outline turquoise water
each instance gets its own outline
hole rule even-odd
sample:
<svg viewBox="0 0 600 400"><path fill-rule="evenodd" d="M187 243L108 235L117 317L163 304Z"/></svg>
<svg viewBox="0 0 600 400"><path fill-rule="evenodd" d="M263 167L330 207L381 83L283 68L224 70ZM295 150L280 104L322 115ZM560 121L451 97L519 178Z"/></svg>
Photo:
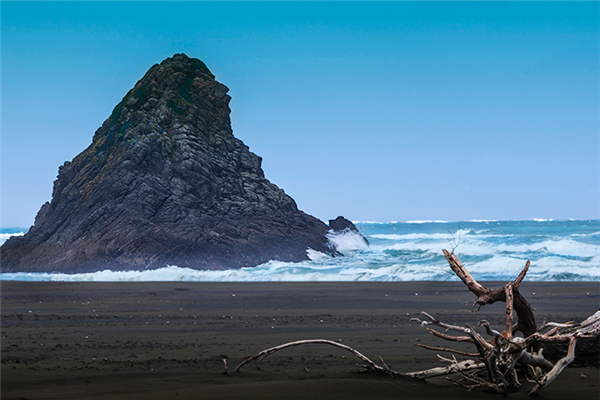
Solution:
<svg viewBox="0 0 600 400"><path fill-rule="evenodd" d="M600 281L600 220L574 221L529 220L525 221L478 221L456 222L430 221L395 222L355 222L358 229L371 243L367 248L353 235L330 236L331 240L345 256L332 258L309 250L311 260L298 263L273 261L254 267L222 271L200 271L172 266L150 271L112 271L108 268L99 272L83 274L40 274L20 273L2 274L2 279L9 280L108 281L370 281L455 280L442 253L442 249L454 250L461 261L477 280L513 280L529 259L532 263L526 278L531 281ZM24 231L17 229L8 230L2 229L0 238L4 240L10 235Z"/></svg>

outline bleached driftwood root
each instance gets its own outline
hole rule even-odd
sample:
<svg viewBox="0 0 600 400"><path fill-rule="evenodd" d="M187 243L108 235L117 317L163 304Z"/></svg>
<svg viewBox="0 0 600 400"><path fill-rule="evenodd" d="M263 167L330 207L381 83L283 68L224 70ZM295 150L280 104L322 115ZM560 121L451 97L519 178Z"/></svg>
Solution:
<svg viewBox="0 0 600 400"><path fill-rule="evenodd" d="M264 350L242 361L235 369L236 372L240 372L241 368L246 364L256 360L261 361L266 357L276 352L284 349L290 347L309 344L325 344L341 348L350 352L363 361L367 363L367 368L372 371L385 374L392 376L404 376L412 378L425 379L455 373L462 371L467 371L484 368L484 364L468 360L444 367L439 367L417 372L407 373L400 373L385 367L380 366L361 353L349 346L333 341L322 339L314 339L310 340L305 340L290 342Z"/></svg>
<svg viewBox="0 0 600 400"><path fill-rule="evenodd" d="M466 360L459 362L452 362L449 366L443 367L438 367L426 370L402 374L402 375L413 378L424 379L436 377L451 374L470 371L475 370L481 370L485 368L485 364L480 362L476 362L471 360ZM441 357L445 361L451 361Z"/></svg>
<svg viewBox="0 0 600 400"><path fill-rule="evenodd" d="M571 337L567 355L558 361L550 371L541 379L537 383L535 387L531 390L529 394L531 395L535 394L545 386L546 386L556 378L564 369L568 365L574 360L575 356L575 347L577 340L575 336Z"/></svg>
<svg viewBox="0 0 600 400"><path fill-rule="evenodd" d="M380 357L384 367L380 366L358 351L346 345L325 339L303 340L291 342L264 350L244 360L234 370L238 373L244 365L255 360L260 361L269 355L289 347L310 344L325 344L344 349L366 363L367 370L385 374L395 377L406 377L424 379L456 373L460 378L453 383L468 389L485 388L500 393L505 393L521 386L519 374L536 383L530 394L534 395L558 377L565 367L571 363L575 357L575 345L579 338L598 338L600 334L600 310L581 323L558 323L545 321L538 329L532 308L518 290L530 266L529 260L514 281L506 283L501 289L489 289L476 281L453 253L442 250L451 268L467 287L472 292L477 296L472 308L500 301L505 302L505 323L502 331L494 330L488 321L480 320L478 326L483 328L490 339L486 339L471 325L460 326L448 324L423 311L420 313L427 319L411 318L426 328L432 335L449 341L473 343L477 352L471 353L448 348L416 344L422 348L470 357L475 359L459 361L438 356L450 365L426 370L408 373L399 373L388 368ZM556 343L558 342L569 343L567 354L554 365L543 356L544 343ZM459 332L460 337L435 330L428 326L435 326L446 331ZM518 320L515 324L514 317L515 312ZM524 336L515 336L519 332Z"/></svg>
<svg viewBox="0 0 600 400"><path fill-rule="evenodd" d="M381 367L364 355L351 347L340 343L324 339L313 339L311 340L301 340L287 343L264 350L244 360L236 367L235 371L240 373L240 369L246 364L252 361L256 360L260 361L269 355L289 347L310 344L324 344L334 346L348 351L363 361L366 362L369 368L376 372L384 373L390 375L400 375L400 374L387 368Z"/></svg>
<svg viewBox="0 0 600 400"><path fill-rule="evenodd" d="M578 338L597 338L600 334L600 311L578 324L572 322L560 323L544 321L541 327L537 328L531 306L519 292L519 285L523 280L530 266L529 260L515 281L506 283L502 289L489 289L476 281L453 253L443 250L444 254L452 269L463 282L477 297L473 305L481 306L499 301L505 302L505 323L503 332L493 330L488 321L479 321L478 326L483 327L491 339L486 340L472 327L467 325L463 327L450 325L436 319L426 312L421 312L428 320L422 321L417 318L411 319L419 322L424 326L434 325L449 331L460 332L468 336L453 336L427 328L431 334L449 341L474 343L478 354L460 352L450 348L436 347L418 344L420 347L476 357L486 367L472 373L461 370L456 371L463 379L454 382L469 389L484 387L502 393L520 387L519 373L531 374L536 384L529 394L535 394L555 379L575 359L575 345ZM543 343L569 342L567 355L554 364L543 357ZM514 323L514 313L517 313L517 324ZM514 336L516 332L521 332L523 336ZM457 365L456 361L447 360L453 365Z"/></svg>

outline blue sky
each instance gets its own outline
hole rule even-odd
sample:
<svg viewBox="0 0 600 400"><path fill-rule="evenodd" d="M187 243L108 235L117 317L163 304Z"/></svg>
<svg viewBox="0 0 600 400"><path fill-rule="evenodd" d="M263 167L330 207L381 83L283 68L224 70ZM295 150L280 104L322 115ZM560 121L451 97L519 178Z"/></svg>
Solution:
<svg viewBox="0 0 600 400"><path fill-rule="evenodd" d="M262 158L266 177L289 193L303 210L324 220L342 215L350 219L386 221L554 218L593 219L600 218L600 2L504 2L500 3L356 2L242 2L98 2L1 2L2 38L2 227L31 226L42 203L49 201L59 165L73 158L90 144L93 135L118 102L152 65L180 52L203 60L219 81L230 88L233 132Z"/></svg>

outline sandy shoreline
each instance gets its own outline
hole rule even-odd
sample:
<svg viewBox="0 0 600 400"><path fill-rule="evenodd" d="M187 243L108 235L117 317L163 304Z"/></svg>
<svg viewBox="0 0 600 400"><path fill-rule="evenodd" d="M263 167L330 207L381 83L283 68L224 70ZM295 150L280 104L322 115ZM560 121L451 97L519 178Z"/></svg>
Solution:
<svg viewBox="0 0 600 400"><path fill-rule="evenodd" d="M342 350L328 346L316 345L287 349L256 364L247 365L242 374L223 375L222 354L227 356L231 367L260 350L292 340L323 338L343 342L378 362L380 354L390 368L404 373L441 365L434 352L413 346L415 340L434 345L443 344L409 319L422 311L437 313L440 319L455 324L473 323L485 318L497 327L503 324L503 304L488 305L475 314L469 311L474 296L459 282L373 282L231 283L159 282L111 283L18 282L2 281L2 399L13 399L228 398L395 398L400 393L406 398L481 398L482 392L467 392L440 379L425 383L356 373L360 361ZM599 308L600 284L593 282L524 282L520 289L534 308L539 324L544 317L558 322L581 321ZM600 396L598 369L570 368L542 396L549 399L588 399ZM488 287L500 287L502 282L488 283ZM460 348L472 351L468 344Z"/></svg>

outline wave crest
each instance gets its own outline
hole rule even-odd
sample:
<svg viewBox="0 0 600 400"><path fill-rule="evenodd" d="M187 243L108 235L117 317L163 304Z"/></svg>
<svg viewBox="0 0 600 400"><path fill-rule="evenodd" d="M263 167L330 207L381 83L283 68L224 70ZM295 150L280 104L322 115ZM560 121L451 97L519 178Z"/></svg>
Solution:
<svg viewBox="0 0 600 400"><path fill-rule="evenodd" d="M365 239L360 233L353 231L349 229L346 229L341 232L330 231L326 236L329 241L337 251L343 254L346 254L351 251L356 250L363 250L367 248L368 244Z"/></svg>
<svg viewBox="0 0 600 400"><path fill-rule="evenodd" d="M452 248L475 279L507 281L515 278L528 260L532 262L526 279L530 281L600 281L600 220L582 221L550 221L543 223L532 221L467 222L440 224L421 224L389 223L385 224L357 223L360 233L368 239L370 246L366 245L361 235L350 231L328 234L329 241L344 257L331 257L307 248L309 260L298 263L273 261L254 267L220 271L202 271L174 266L144 271L102 271L84 274L48 273L44 274L18 273L1 274L0 279L9 280L86 281L377 281L456 280L440 250Z"/></svg>

